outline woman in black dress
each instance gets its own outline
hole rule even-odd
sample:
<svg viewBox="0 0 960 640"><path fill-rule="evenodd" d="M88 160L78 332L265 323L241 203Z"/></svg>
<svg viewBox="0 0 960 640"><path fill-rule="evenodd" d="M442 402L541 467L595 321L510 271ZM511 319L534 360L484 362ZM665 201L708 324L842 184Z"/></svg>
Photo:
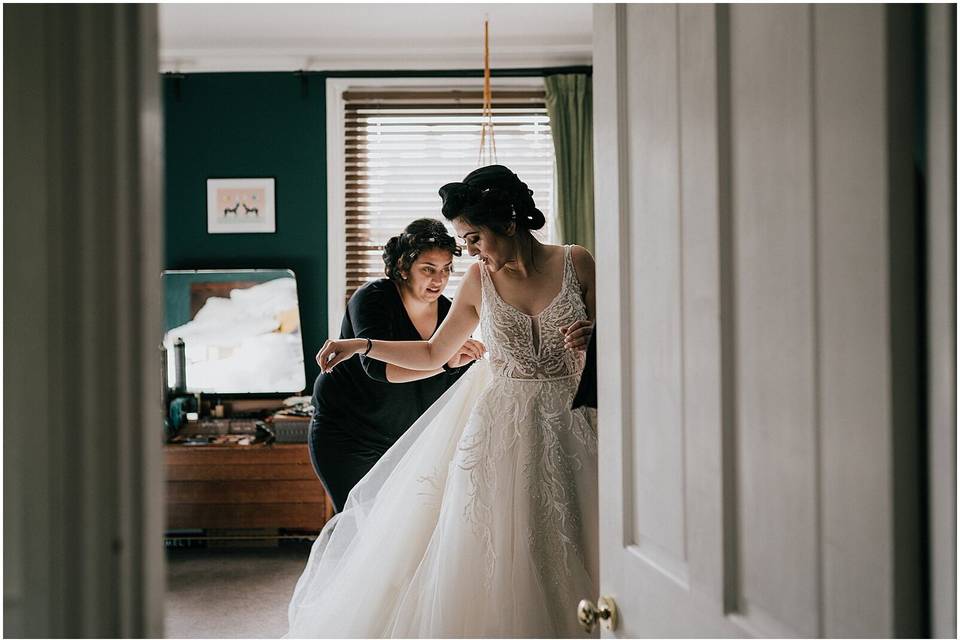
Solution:
<svg viewBox="0 0 960 640"><path fill-rule="evenodd" d="M433 371L408 370L360 355L317 377L313 397L314 414L310 427L308 442L314 468L334 502L337 512L341 511L350 490L426 409L452 385L474 360L483 356L483 344L469 339L443 368ZM450 276L454 255L460 255L460 249L439 220L419 219L408 225L403 233L390 239L383 252L386 277L365 284L351 296L341 327L340 338L363 338L382 340L425 340L431 337L450 309L451 301L442 295Z"/></svg>

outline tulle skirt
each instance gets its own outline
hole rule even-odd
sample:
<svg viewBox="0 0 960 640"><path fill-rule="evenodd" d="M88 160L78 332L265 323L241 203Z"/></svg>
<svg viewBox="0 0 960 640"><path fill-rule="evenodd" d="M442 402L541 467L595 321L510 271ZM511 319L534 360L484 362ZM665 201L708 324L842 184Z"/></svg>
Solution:
<svg viewBox="0 0 960 640"><path fill-rule="evenodd" d="M479 361L429 409L352 490L342 511L329 522L316 540L289 607L289 637L585 637L575 617L578 600L598 595L596 440L595 409L569 410L579 377L544 380L518 380L494 376L487 361Z"/></svg>

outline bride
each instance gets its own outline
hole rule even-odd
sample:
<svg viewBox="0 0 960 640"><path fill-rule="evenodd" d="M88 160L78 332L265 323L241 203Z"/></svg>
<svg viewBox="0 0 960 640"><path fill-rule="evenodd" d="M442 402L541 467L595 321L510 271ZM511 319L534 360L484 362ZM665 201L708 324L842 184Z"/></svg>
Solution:
<svg viewBox="0 0 960 640"><path fill-rule="evenodd" d="M595 315L594 261L583 247L541 244L530 232L545 224L527 186L508 168L494 164L472 172L461 182L442 186L443 211L478 262L469 267L447 318L429 341L328 340L316 358L325 372L355 354L411 369L432 371L447 361L479 325L490 360L478 362L421 417L351 491L343 511L331 520L316 540L289 607L289 637L583 637L575 609L580 599L595 596L598 586L596 410L571 409Z"/></svg>

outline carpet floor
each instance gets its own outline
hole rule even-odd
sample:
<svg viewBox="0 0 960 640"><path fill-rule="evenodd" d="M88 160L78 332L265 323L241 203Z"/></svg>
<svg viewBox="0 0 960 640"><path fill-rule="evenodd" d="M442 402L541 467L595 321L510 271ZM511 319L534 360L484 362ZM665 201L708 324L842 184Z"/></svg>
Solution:
<svg viewBox="0 0 960 640"><path fill-rule="evenodd" d="M167 588L165 622L165 633L167 638L278 638L287 632L287 607L295 585L305 565L310 549L310 544L302 543L269 548L166 548L167 568Z"/></svg>

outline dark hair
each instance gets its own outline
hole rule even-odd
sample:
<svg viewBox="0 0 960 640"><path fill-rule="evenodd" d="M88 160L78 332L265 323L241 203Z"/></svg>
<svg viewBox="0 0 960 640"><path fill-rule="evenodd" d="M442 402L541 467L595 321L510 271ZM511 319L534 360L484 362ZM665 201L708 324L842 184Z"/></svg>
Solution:
<svg viewBox="0 0 960 640"><path fill-rule="evenodd" d="M395 281L401 281L403 271L408 271L417 258L423 251L436 248L446 250L455 256L461 256L461 250L453 237L449 235L443 223L436 219L422 218L409 223L402 234L391 237L385 245L382 256L385 266L384 272L387 277Z"/></svg>
<svg viewBox="0 0 960 640"><path fill-rule="evenodd" d="M504 234L512 221L518 231L542 229L545 223L545 216L536 206L532 197L533 191L512 171L503 165L489 165L473 171L460 182L449 183L440 188L439 194L443 201L442 213L449 221L461 216L471 224L487 227L500 234Z"/></svg>

